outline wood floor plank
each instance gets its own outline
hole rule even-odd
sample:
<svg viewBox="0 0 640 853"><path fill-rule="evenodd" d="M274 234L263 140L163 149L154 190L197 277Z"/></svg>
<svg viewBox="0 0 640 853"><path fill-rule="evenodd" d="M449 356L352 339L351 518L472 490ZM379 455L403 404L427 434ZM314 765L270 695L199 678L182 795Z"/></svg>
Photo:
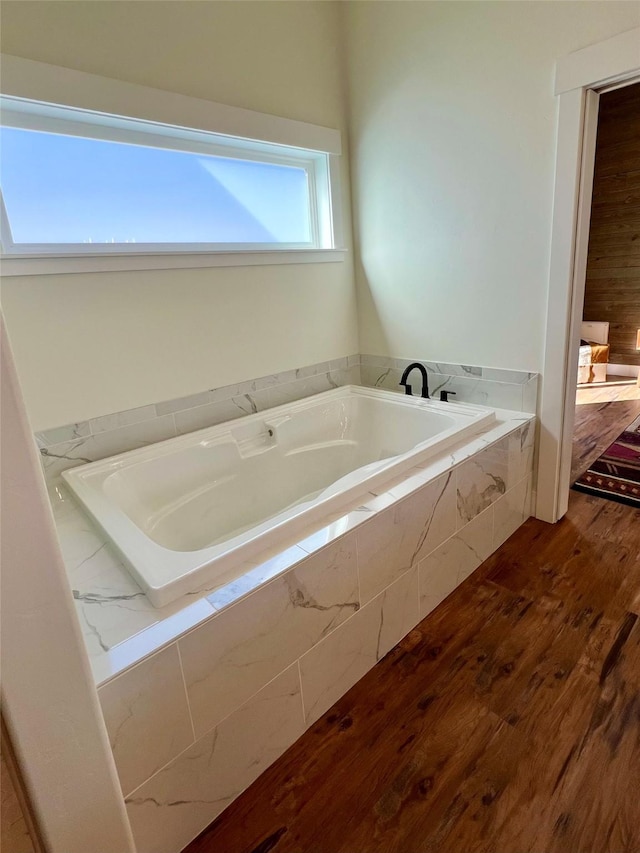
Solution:
<svg viewBox="0 0 640 853"><path fill-rule="evenodd" d="M558 815L555 826L560 825L562 829L549 849L558 853L565 850L588 851L640 851L640 823L638 819L638 781L640 770L640 761L638 751L638 722L640 718L640 694L636 679L626 680L615 666L597 684L597 693L590 720L577 746L572 771L567 774L567 784L559 792L553 803L553 813ZM596 688L583 682L581 695ZM607 796L593 797L595 785ZM592 808L579 807L581 803L592 803ZM575 676L578 681L584 677L579 673Z"/></svg>
<svg viewBox="0 0 640 853"><path fill-rule="evenodd" d="M571 474L572 483L585 472L590 464L612 443L631 421L640 414L640 399L624 400L611 399L606 401L590 402L576 406ZM603 393L605 389L580 389L577 395L588 399L587 395L593 396L593 392L599 390ZM616 396L616 386L605 390L609 396ZM634 396L640 396L640 390L632 386L630 390ZM624 391L627 386L620 386Z"/></svg>
<svg viewBox="0 0 640 853"><path fill-rule="evenodd" d="M580 762L577 756L581 733L589 725L598 685L589 681L586 686L577 682L575 676L571 676L563 687L561 694L545 714L545 726L534 731L509 788L509 795L500 802L492 834L494 844L496 838L500 839L500 851L546 852L554 842L557 833L562 826L565 806L559 807L560 794L568 785L575 767Z"/></svg>
<svg viewBox="0 0 640 853"><path fill-rule="evenodd" d="M372 809L368 811L363 821L347 836L343 835L340 846L336 848L330 846L325 849L348 853L353 850L383 850L389 853L403 853L413 845L415 839L437 840L456 821L466 805L458 790L461 778L467 778L498 733L508 728L503 722L481 705L472 701L462 701L458 698L448 705L441 700L435 704L439 715L425 730L418 746L413 748L388 784L382 790Z"/></svg>

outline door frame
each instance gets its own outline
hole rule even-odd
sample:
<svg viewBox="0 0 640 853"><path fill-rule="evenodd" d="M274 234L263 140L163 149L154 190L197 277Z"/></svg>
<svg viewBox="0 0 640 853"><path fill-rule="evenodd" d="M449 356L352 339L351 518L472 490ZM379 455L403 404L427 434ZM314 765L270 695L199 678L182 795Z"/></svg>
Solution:
<svg viewBox="0 0 640 853"><path fill-rule="evenodd" d="M577 352L583 307L598 109L598 90L635 81L640 75L640 26L564 57L556 63L555 89L558 105L558 122L545 349L540 414L536 517L554 523L566 513L569 499L572 438L575 414L575 391L577 376Z"/></svg>

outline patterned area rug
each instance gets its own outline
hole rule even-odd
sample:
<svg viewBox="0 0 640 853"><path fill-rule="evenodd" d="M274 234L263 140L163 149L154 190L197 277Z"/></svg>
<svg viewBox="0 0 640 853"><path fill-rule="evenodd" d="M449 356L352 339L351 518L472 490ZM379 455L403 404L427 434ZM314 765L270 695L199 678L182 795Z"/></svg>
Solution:
<svg viewBox="0 0 640 853"><path fill-rule="evenodd" d="M640 508L640 417L638 417L624 431L573 485L574 489Z"/></svg>

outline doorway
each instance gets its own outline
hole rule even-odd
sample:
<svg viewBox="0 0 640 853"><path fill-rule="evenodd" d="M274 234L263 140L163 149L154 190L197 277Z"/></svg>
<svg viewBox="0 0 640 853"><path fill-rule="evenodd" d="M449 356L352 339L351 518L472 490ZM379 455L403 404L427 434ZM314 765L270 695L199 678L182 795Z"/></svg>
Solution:
<svg viewBox="0 0 640 853"><path fill-rule="evenodd" d="M578 364L570 482L589 485L608 464L598 460L640 413L640 81L602 93L599 100L590 219Z"/></svg>
<svg viewBox="0 0 640 853"><path fill-rule="evenodd" d="M585 283L590 211L599 97L598 93L640 81L640 26L568 55L556 62L555 91L558 107L556 158L545 348L540 416L535 514L539 519L554 523L567 512L569 498L578 360L574 356L579 346Z"/></svg>

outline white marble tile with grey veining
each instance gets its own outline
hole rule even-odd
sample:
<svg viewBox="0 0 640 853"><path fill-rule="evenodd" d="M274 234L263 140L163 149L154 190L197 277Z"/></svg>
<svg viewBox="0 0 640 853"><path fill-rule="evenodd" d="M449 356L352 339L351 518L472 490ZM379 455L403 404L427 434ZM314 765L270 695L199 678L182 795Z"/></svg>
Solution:
<svg viewBox="0 0 640 853"><path fill-rule="evenodd" d="M456 556L448 558L456 560L457 566L457 579L460 584L493 553L493 545L494 512L493 505L477 516L463 528L457 531L450 541L452 547L445 553Z"/></svg>
<svg viewBox="0 0 640 853"><path fill-rule="evenodd" d="M509 477L508 488L510 488L522 479L532 473L535 448L535 423L531 422L520 427L520 429L510 434L509 439Z"/></svg>
<svg viewBox="0 0 640 853"><path fill-rule="evenodd" d="M327 517L320 528L316 524L311 526L306 530L301 530L298 547L310 554L330 544L373 517L381 509L364 503L346 512L339 512ZM368 493L371 499L375 497L372 493Z"/></svg>
<svg viewBox="0 0 640 853"><path fill-rule="evenodd" d="M377 494L373 492L369 492L368 494L363 496L361 507L357 507L358 511L361 508L367 511L372 510L376 512L380 512L394 505L397 500L393 495L387 492ZM367 520L365 516L361 514L357 519L359 522Z"/></svg>
<svg viewBox="0 0 640 853"><path fill-rule="evenodd" d="M133 424L155 419L157 416L155 405L145 406L91 419L90 424L92 434L96 434L116 429Z"/></svg>
<svg viewBox="0 0 640 853"><path fill-rule="evenodd" d="M493 549L495 550L509 538L531 514L531 503L532 497L531 476L522 480L495 503L494 508L494 530Z"/></svg>
<svg viewBox="0 0 640 853"><path fill-rule="evenodd" d="M386 494L398 500L402 499L415 491L431 479L434 479L434 470L431 466L427 467L420 467L416 466L393 478L388 480L370 490L379 497ZM450 468L448 462L443 462L441 474Z"/></svg>
<svg viewBox="0 0 640 853"><path fill-rule="evenodd" d="M110 569L121 566L121 561L106 544L106 537L92 524L87 516L80 510L67 489L62 483L49 488L49 495L60 546L68 577L72 585L83 582L88 583L95 577Z"/></svg>
<svg viewBox="0 0 640 853"><path fill-rule="evenodd" d="M232 580L207 595L207 599L216 610L221 610L235 603L261 586L297 564L308 556L308 552L296 545L286 548L273 548L272 553L266 552L254 561L248 561L238 566L238 576Z"/></svg>
<svg viewBox="0 0 640 853"><path fill-rule="evenodd" d="M398 390L402 371L413 360L390 357L354 354L350 356L313 364L207 390L175 399L101 416L86 421L37 432L36 437L39 447L47 447L138 423L142 423L171 414L200 408L216 403L258 394L256 412L265 409L264 400L257 392L274 389L273 405L298 399L313 393L347 384L361 384ZM527 394L524 400L526 410L535 411L537 376L523 372L430 362L422 362L430 374L491 379L495 379L500 383L529 381ZM210 412L199 412L200 420L192 413L194 422L211 424ZM315 377L317 381L313 386L295 385L298 380ZM421 389L419 377L412 376L413 393L419 394ZM503 392L490 401L493 405L500 405L507 392ZM237 415L231 408L228 420ZM215 423L221 422L218 413L214 418ZM254 411L250 402L248 412ZM280 387L280 394L274 391Z"/></svg>
<svg viewBox="0 0 640 853"><path fill-rule="evenodd" d="M376 659L380 660L395 646L402 640L405 635L417 625L420 620L419 603L419 583L418 566L415 566L388 587L379 595L382 611L376 646Z"/></svg>
<svg viewBox="0 0 640 853"><path fill-rule="evenodd" d="M293 381L297 378L297 369L293 368L280 372L259 377L257 379L246 381L249 386L246 390L251 391L264 389ZM328 369L328 362L312 366L321 372Z"/></svg>
<svg viewBox="0 0 640 853"><path fill-rule="evenodd" d="M302 379L272 387L268 390L270 407L274 407L299 400L320 393L340 387L348 383L349 372L353 368L346 368L329 373L322 373L308 376Z"/></svg>
<svg viewBox="0 0 640 853"><path fill-rule="evenodd" d="M333 369L326 374L326 381L329 386L326 390L330 390L334 388L352 384L360 384L360 368L351 366Z"/></svg>
<svg viewBox="0 0 640 853"><path fill-rule="evenodd" d="M425 617L486 559L490 556L493 550L493 506L490 506L452 536L419 563L420 605L421 618Z"/></svg>
<svg viewBox="0 0 640 853"><path fill-rule="evenodd" d="M208 403L204 406L196 406L192 409L184 409L174 414L176 425L176 432L180 435L213 426L242 417L246 413L233 404L230 399L225 400L218 400L214 403Z"/></svg>
<svg viewBox="0 0 640 853"><path fill-rule="evenodd" d="M195 741L177 646L172 644L99 688L99 697L123 793L127 795L187 748Z"/></svg>
<svg viewBox="0 0 640 853"><path fill-rule="evenodd" d="M312 364L300 367L293 371L293 376L287 377L286 382L291 382L327 373L331 368L331 362L326 362L321 364ZM345 358L344 363L339 366L341 367L347 367L346 360ZM281 385L285 383L277 383Z"/></svg>
<svg viewBox="0 0 640 853"><path fill-rule="evenodd" d="M419 358L400 358L388 356L382 356L367 354L360 354L360 361L362 365L386 368L391 367L404 371L406 367L413 363L420 363L424 365L428 373L436 374L498 381L504 383L523 384L536 375L526 371L485 367L465 364L441 362L436 362Z"/></svg>
<svg viewBox="0 0 640 853"><path fill-rule="evenodd" d="M411 363L415 360L410 359L396 358L391 356L370 354L360 354L360 363L364 366L370 366L393 367L402 368L406 365Z"/></svg>
<svg viewBox="0 0 640 853"><path fill-rule="evenodd" d="M510 454L510 441L508 436L486 448L472 458L461 464L456 470L457 490L458 528L462 527L493 503L507 491L510 486L510 468L513 464L513 458Z"/></svg>
<svg viewBox="0 0 640 853"><path fill-rule="evenodd" d="M318 364L266 375L252 379L213 388L191 395L156 403L156 410L158 415L184 411L246 394L250 394L277 385L294 381L299 370L306 370L316 372L326 372L329 368L329 362L323 362Z"/></svg>
<svg viewBox="0 0 640 853"><path fill-rule="evenodd" d="M444 452L417 467L418 472L424 471L431 475L428 479L452 469L507 435L515 428L516 420L504 422L498 422L495 427L487 432L471 439L461 446Z"/></svg>
<svg viewBox="0 0 640 853"><path fill-rule="evenodd" d="M419 567L420 581L420 612L421 618L425 617L441 603L444 599L448 597L458 585L456 567L451 565L448 559L443 561L427 558L423 562L428 564L425 568L421 563Z"/></svg>
<svg viewBox="0 0 640 853"><path fill-rule="evenodd" d="M457 374L439 373L436 368L444 369L445 365L423 362L427 370L429 395L436 400L443 390L455 393L456 401L501 408L516 411L523 410L523 390L525 386L522 381L507 382L485 379L482 375L482 368L467 368L460 366ZM403 388L400 384L403 373L402 369L391 364L363 364L361 368L362 385L403 392ZM417 368L406 378L414 396L420 396L422 392L422 378Z"/></svg>
<svg viewBox="0 0 640 853"><path fill-rule="evenodd" d="M478 366L439 362L426 361L424 363L429 373L436 375L446 375L452 377L464 377L472 379L479 379L483 378L483 372L484 368Z"/></svg>
<svg viewBox="0 0 640 853"><path fill-rule="evenodd" d="M186 604L182 604L175 612L168 615L162 614L159 621L118 643L90 661L96 685L101 685L133 666L172 642L178 637L210 618L216 611L204 597Z"/></svg>
<svg viewBox="0 0 640 853"><path fill-rule="evenodd" d="M156 413L158 417L198 407L204 406L214 401L214 397L215 391L220 389L207 389L207 390L171 400L162 401L155 404ZM224 399L228 399L235 393L237 393L237 388L231 393L226 393L226 387Z"/></svg>
<svg viewBox="0 0 640 853"><path fill-rule="evenodd" d="M430 394L437 399L442 391L455 392L455 401L501 408L516 411L522 411L522 385L518 383L505 383L465 376L451 376L434 373L429 376Z"/></svg>
<svg viewBox="0 0 640 853"><path fill-rule="evenodd" d="M86 647L97 684L114 673L108 662L108 655L114 647L161 621L166 620L175 613L189 607L191 603L187 597L161 609L154 607L101 533L79 509L62 484L50 490L54 515L59 542ZM203 618L214 614L214 608L205 600L197 612L191 610L191 618L186 625L182 622L182 630L192 627Z"/></svg>
<svg viewBox="0 0 640 853"><path fill-rule="evenodd" d="M482 378L486 380L493 380L502 383L526 384L535 375L527 371L498 368L494 368L482 367Z"/></svg>
<svg viewBox="0 0 640 853"><path fill-rule="evenodd" d="M230 713L271 679L358 610L359 606L355 537L351 535L318 552L224 611L179 640L185 678L196 734L202 734Z"/></svg>
<svg viewBox="0 0 640 853"><path fill-rule="evenodd" d="M98 657L134 634L156 623L162 616L159 611L152 607L145 594L123 567L106 571L92 578L87 587L78 582L72 591L89 658Z"/></svg>
<svg viewBox="0 0 640 853"><path fill-rule="evenodd" d="M270 407L269 392L264 389L231 398L212 402L205 405L176 412L174 415L177 433L180 435L214 426L265 410Z"/></svg>
<svg viewBox="0 0 640 853"><path fill-rule="evenodd" d="M536 422L534 418L531 418L521 425L519 432L521 449L528 449L533 447L535 443Z"/></svg>
<svg viewBox="0 0 640 853"><path fill-rule="evenodd" d="M294 664L178 757L127 797L125 802L137 849L146 853L174 853L182 849L286 750L304 731L298 667Z"/></svg>
<svg viewBox="0 0 640 853"><path fill-rule="evenodd" d="M395 503L388 511L379 514L374 520L365 522L357 531L358 565L362 603L369 601L456 531L456 500L454 472L449 472L426 484L408 497Z"/></svg>
<svg viewBox="0 0 640 853"><path fill-rule="evenodd" d="M536 374L523 385L523 411L535 414L537 410L539 383L539 377Z"/></svg>
<svg viewBox="0 0 640 853"><path fill-rule="evenodd" d="M153 608L141 589L126 570L121 561L84 514L79 511L63 486L59 488L53 504L59 541L87 650L91 659L99 656L116 644L157 621L159 617L157 609Z"/></svg>
<svg viewBox="0 0 640 853"><path fill-rule="evenodd" d="M76 440L91 435L91 429L88 421L83 421L35 433L36 441L39 448L41 448Z"/></svg>
<svg viewBox="0 0 640 853"><path fill-rule="evenodd" d="M359 365L350 365L339 373L338 380L346 385L361 385L361 369Z"/></svg>
<svg viewBox="0 0 640 853"><path fill-rule="evenodd" d="M155 419L122 427L95 435L91 435L40 449L45 477L49 482L56 480L62 471L88 462L97 461L119 453L138 448L176 436L175 424L172 414Z"/></svg>
<svg viewBox="0 0 640 853"><path fill-rule="evenodd" d="M380 660L419 620L417 570L412 569L383 591L330 635L304 655L300 661L300 667L305 718L309 726L323 714Z"/></svg>
<svg viewBox="0 0 640 853"><path fill-rule="evenodd" d="M372 354L360 354L360 363L364 366L390 366L394 361L394 359L388 356L380 356Z"/></svg>
<svg viewBox="0 0 640 853"><path fill-rule="evenodd" d="M367 387L380 388L384 390L391 390L405 393L399 384L403 373L400 369L390 366L381 366L369 364L363 364L360 369L362 384ZM419 396L421 391L421 386L418 388L417 370L415 375L410 376L410 382L414 394Z"/></svg>

